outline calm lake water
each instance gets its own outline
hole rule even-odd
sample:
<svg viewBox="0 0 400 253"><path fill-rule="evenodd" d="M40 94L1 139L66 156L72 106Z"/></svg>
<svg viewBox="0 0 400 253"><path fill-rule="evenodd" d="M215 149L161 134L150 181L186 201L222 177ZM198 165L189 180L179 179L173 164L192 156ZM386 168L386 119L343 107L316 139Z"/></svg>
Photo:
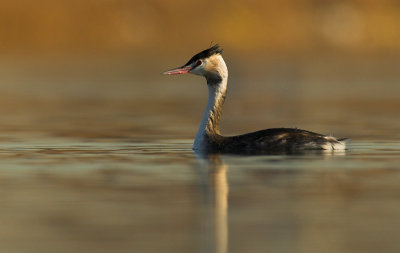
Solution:
<svg viewBox="0 0 400 253"><path fill-rule="evenodd" d="M400 211L399 199L400 195L400 144L393 142L377 142L365 141L353 142L347 152L293 156L261 156L247 157L223 155L204 158L196 157L191 150L191 140L154 140L130 142L113 141L101 142L81 142L65 139L43 138L35 140L16 142L3 142L0 147L1 186L2 206L0 213L2 222L0 250L6 252L227 252L256 252L262 251L283 252L351 252L397 252L400 248L396 242L399 231Z"/></svg>
<svg viewBox="0 0 400 253"><path fill-rule="evenodd" d="M207 94L202 80L194 77L140 81L129 75L104 75L102 71L94 71L96 78L70 78L68 73L54 79L39 75L3 75L0 126L0 197L0 252L169 252L173 253L202 252L333 252L400 252L398 237L400 230L400 115L397 82L382 83L379 89L373 88L369 91L357 82L328 86L316 81L303 81L302 87L288 87L288 80L267 86L263 82L239 86L240 81L233 78L222 120L222 133L237 134L270 127L296 127L353 139L346 152L308 153L301 155L242 156L222 155L199 157L191 149ZM355 96L359 87L363 96Z"/></svg>

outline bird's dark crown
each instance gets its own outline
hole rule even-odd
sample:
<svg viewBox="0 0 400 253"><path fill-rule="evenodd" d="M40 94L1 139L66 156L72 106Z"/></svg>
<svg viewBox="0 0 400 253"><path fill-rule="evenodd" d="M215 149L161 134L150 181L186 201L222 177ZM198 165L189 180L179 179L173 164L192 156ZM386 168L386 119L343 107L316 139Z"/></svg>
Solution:
<svg viewBox="0 0 400 253"><path fill-rule="evenodd" d="M224 49L220 48L218 44L217 44L213 46L205 50L204 50L197 54L192 57L184 66L185 66L189 65L198 60L210 57L211 56L217 54L221 54L223 50Z"/></svg>

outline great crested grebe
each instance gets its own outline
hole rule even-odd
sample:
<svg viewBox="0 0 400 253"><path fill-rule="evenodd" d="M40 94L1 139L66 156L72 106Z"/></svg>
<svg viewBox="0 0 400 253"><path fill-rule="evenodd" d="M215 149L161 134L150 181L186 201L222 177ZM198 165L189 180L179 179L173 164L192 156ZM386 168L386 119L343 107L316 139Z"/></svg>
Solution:
<svg viewBox="0 0 400 253"><path fill-rule="evenodd" d="M191 73L197 75L205 76L207 83L209 92L207 105L198 131L192 148L197 151L211 153L219 152L224 153L263 153L286 152L294 152L304 150L342 150L346 149L346 138L341 139L295 128L272 128L236 136L231 136L225 137L220 134L219 123L226 94L227 89L228 71L227 67L221 55L222 50L217 44L195 55L183 66L164 72L164 74L170 75Z"/></svg>

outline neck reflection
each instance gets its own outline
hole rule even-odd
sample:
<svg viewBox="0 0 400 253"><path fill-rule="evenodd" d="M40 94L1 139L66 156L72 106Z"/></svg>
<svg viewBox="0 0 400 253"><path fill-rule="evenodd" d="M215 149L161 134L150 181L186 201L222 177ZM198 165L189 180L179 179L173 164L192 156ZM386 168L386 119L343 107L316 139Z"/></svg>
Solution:
<svg viewBox="0 0 400 253"><path fill-rule="evenodd" d="M219 155L209 155L207 156L198 157L198 162L199 160L203 171L208 171L205 175L206 180L205 180L207 199L206 205L207 211L210 215L209 222L211 231L209 241L212 243L208 245L215 253L224 253L228 252L228 194L229 190L227 176L227 165L222 162Z"/></svg>

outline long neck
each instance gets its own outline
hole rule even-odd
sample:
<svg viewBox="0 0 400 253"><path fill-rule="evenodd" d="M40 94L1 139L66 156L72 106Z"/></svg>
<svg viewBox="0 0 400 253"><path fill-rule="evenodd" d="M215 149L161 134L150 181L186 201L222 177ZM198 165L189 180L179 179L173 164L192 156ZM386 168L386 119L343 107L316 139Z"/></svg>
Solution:
<svg viewBox="0 0 400 253"><path fill-rule="evenodd" d="M222 111L222 107L225 99L227 87L228 74L227 69L225 64L222 59L222 67L217 76L206 76L207 83L208 87L208 102L204 113L202 119L199 129L196 135L195 141L193 147L195 149L201 149L207 145L207 142L214 140L216 137L220 136L219 124Z"/></svg>

